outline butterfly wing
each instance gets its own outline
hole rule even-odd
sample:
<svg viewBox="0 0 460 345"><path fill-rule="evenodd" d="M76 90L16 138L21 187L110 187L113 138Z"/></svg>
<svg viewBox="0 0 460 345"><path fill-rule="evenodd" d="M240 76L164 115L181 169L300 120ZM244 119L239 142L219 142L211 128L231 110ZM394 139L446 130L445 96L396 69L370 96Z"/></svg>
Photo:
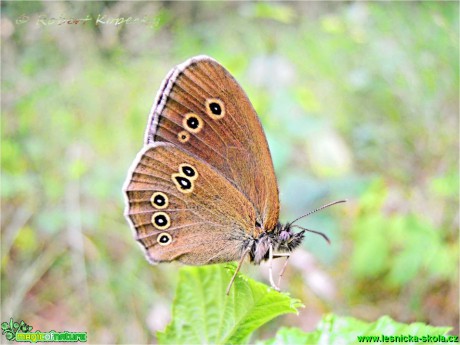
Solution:
<svg viewBox="0 0 460 345"><path fill-rule="evenodd" d="M158 94L151 112L145 136L145 143L162 142L170 142L207 162L234 185L252 204L256 212L255 222L258 226L259 232L272 230L278 222L279 212L279 200L277 183L269 148L259 119L247 96L238 83L226 69L214 60L205 56L197 56L174 68L167 76Z"/></svg>
<svg viewBox="0 0 460 345"><path fill-rule="evenodd" d="M239 260L251 237L247 229L254 229L255 213L253 206L244 195L211 166L199 158L172 144L158 142L148 145L139 153L131 168L125 183L126 207L125 214L128 219L137 239L145 249L148 260L153 263L177 260L186 264L199 265Z"/></svg>

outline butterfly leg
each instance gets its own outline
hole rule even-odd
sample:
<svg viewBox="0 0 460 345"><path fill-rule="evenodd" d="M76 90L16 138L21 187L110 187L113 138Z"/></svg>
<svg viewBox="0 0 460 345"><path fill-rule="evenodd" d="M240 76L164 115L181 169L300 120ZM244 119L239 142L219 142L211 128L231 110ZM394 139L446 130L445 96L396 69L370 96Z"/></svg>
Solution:
<svg viewBox="0 0 460 345"><path fill-rule="evenodd" d="M276 286L273 279L273 270L272 266L273 258L273 246L270 242L269 251L269 277L270 283L273 289L277 290L275 291L280 291L279 287Z"/></svg>
<svg viewBox="0 0 460 345"><path fill-rule="evenodd" d="M237 274L239 271L246 256L249 252L251 250L251 246L248 246L248 247L243 253L240 260L236 270L235 271L229 284L226 291L226 295L229 295L230 289L235 279Z"/></svg>
<svg viewBox="0 0 460 345"><path fill-rule="evenodd" d="M281 280L282 277L287 266L287 265L290 255L284 255L286 256L286 260L281 271L279 275L278 282L278 286L280 286ZM286 253L289 254L291 253Z"/></svg>

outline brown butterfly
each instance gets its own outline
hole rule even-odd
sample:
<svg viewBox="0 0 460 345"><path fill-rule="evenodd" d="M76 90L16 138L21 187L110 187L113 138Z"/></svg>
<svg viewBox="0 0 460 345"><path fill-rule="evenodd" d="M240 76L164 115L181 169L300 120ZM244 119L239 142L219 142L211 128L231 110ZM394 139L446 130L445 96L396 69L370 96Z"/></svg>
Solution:
<svg viewBox="0 0 460 345"><path fill-rule="evenodd" d="M239 264L227 290L227 294L242 263L247 256L254 265L269 259L270 282L273 288L278 289L273 280L271 262L273 258L289 255L303 240L305 231L316 232L304 228L296 234L293 230L295 221L282 225L279 221L279 200L277 182L266 138L257 115L244 91L228 71L211 57L197 56L175 67L164 80L151 111L145 135L145 146L138 154L129 171L124 187L126 198L126 217L135 233L135 238L142 244L149 262L154 263L177 261L191 265L205 265L239 260ZM312 212L337 203L342 200L324 206Z"/></svg>

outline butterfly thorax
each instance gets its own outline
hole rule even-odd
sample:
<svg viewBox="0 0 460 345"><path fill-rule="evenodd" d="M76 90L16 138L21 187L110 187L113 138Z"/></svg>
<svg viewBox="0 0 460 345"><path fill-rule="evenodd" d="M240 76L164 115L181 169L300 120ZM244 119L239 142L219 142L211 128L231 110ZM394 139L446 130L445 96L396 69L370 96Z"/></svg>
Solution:
<svg viewBox="0 0 460 345"><path fill-rule="evenodd" d="M292 230L291 223L284 224L278 223L272 231L264 231L256 238L252 242L247 244L252 246L249 253L250 257L250 261L256 264L269 259L270 244L272 247L275 258L277 253L282 253L291 252L300 245L304 237L304 231L296 233Z"/></svg>

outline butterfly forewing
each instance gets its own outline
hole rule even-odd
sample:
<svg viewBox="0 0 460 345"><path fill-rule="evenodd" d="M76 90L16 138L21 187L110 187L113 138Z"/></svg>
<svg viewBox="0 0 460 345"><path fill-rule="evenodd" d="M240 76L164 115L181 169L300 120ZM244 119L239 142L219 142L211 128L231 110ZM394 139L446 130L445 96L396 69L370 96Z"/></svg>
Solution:
<svg viewBox="0 0 460 345"><path fill-rule="evenodd" d="M138 155L131 168L125 187L127 201L126 214L135 232L135 236L145 249L147 257L153 263L176 260L188 264L199 265L238 260L252 233L248 233L251 229L254 233L255 210L247 198L215 169L199 158L172 144L158 142L146 146Z"/></svg>
<svg viewBox="0 0 460 345"><path fill-rule="evenodd" d="M164 82L151 113L145 139L146 144L157 142L169 142L196 156L210 165L232 184L248 199L255 209L257 222L261 224L266 232L272 230L278 222L279 206L277 183L267 142L262 127L255 111L243 90L227 70L214 60L208 57L201 56L189 60L171 71Z"/></svg>

